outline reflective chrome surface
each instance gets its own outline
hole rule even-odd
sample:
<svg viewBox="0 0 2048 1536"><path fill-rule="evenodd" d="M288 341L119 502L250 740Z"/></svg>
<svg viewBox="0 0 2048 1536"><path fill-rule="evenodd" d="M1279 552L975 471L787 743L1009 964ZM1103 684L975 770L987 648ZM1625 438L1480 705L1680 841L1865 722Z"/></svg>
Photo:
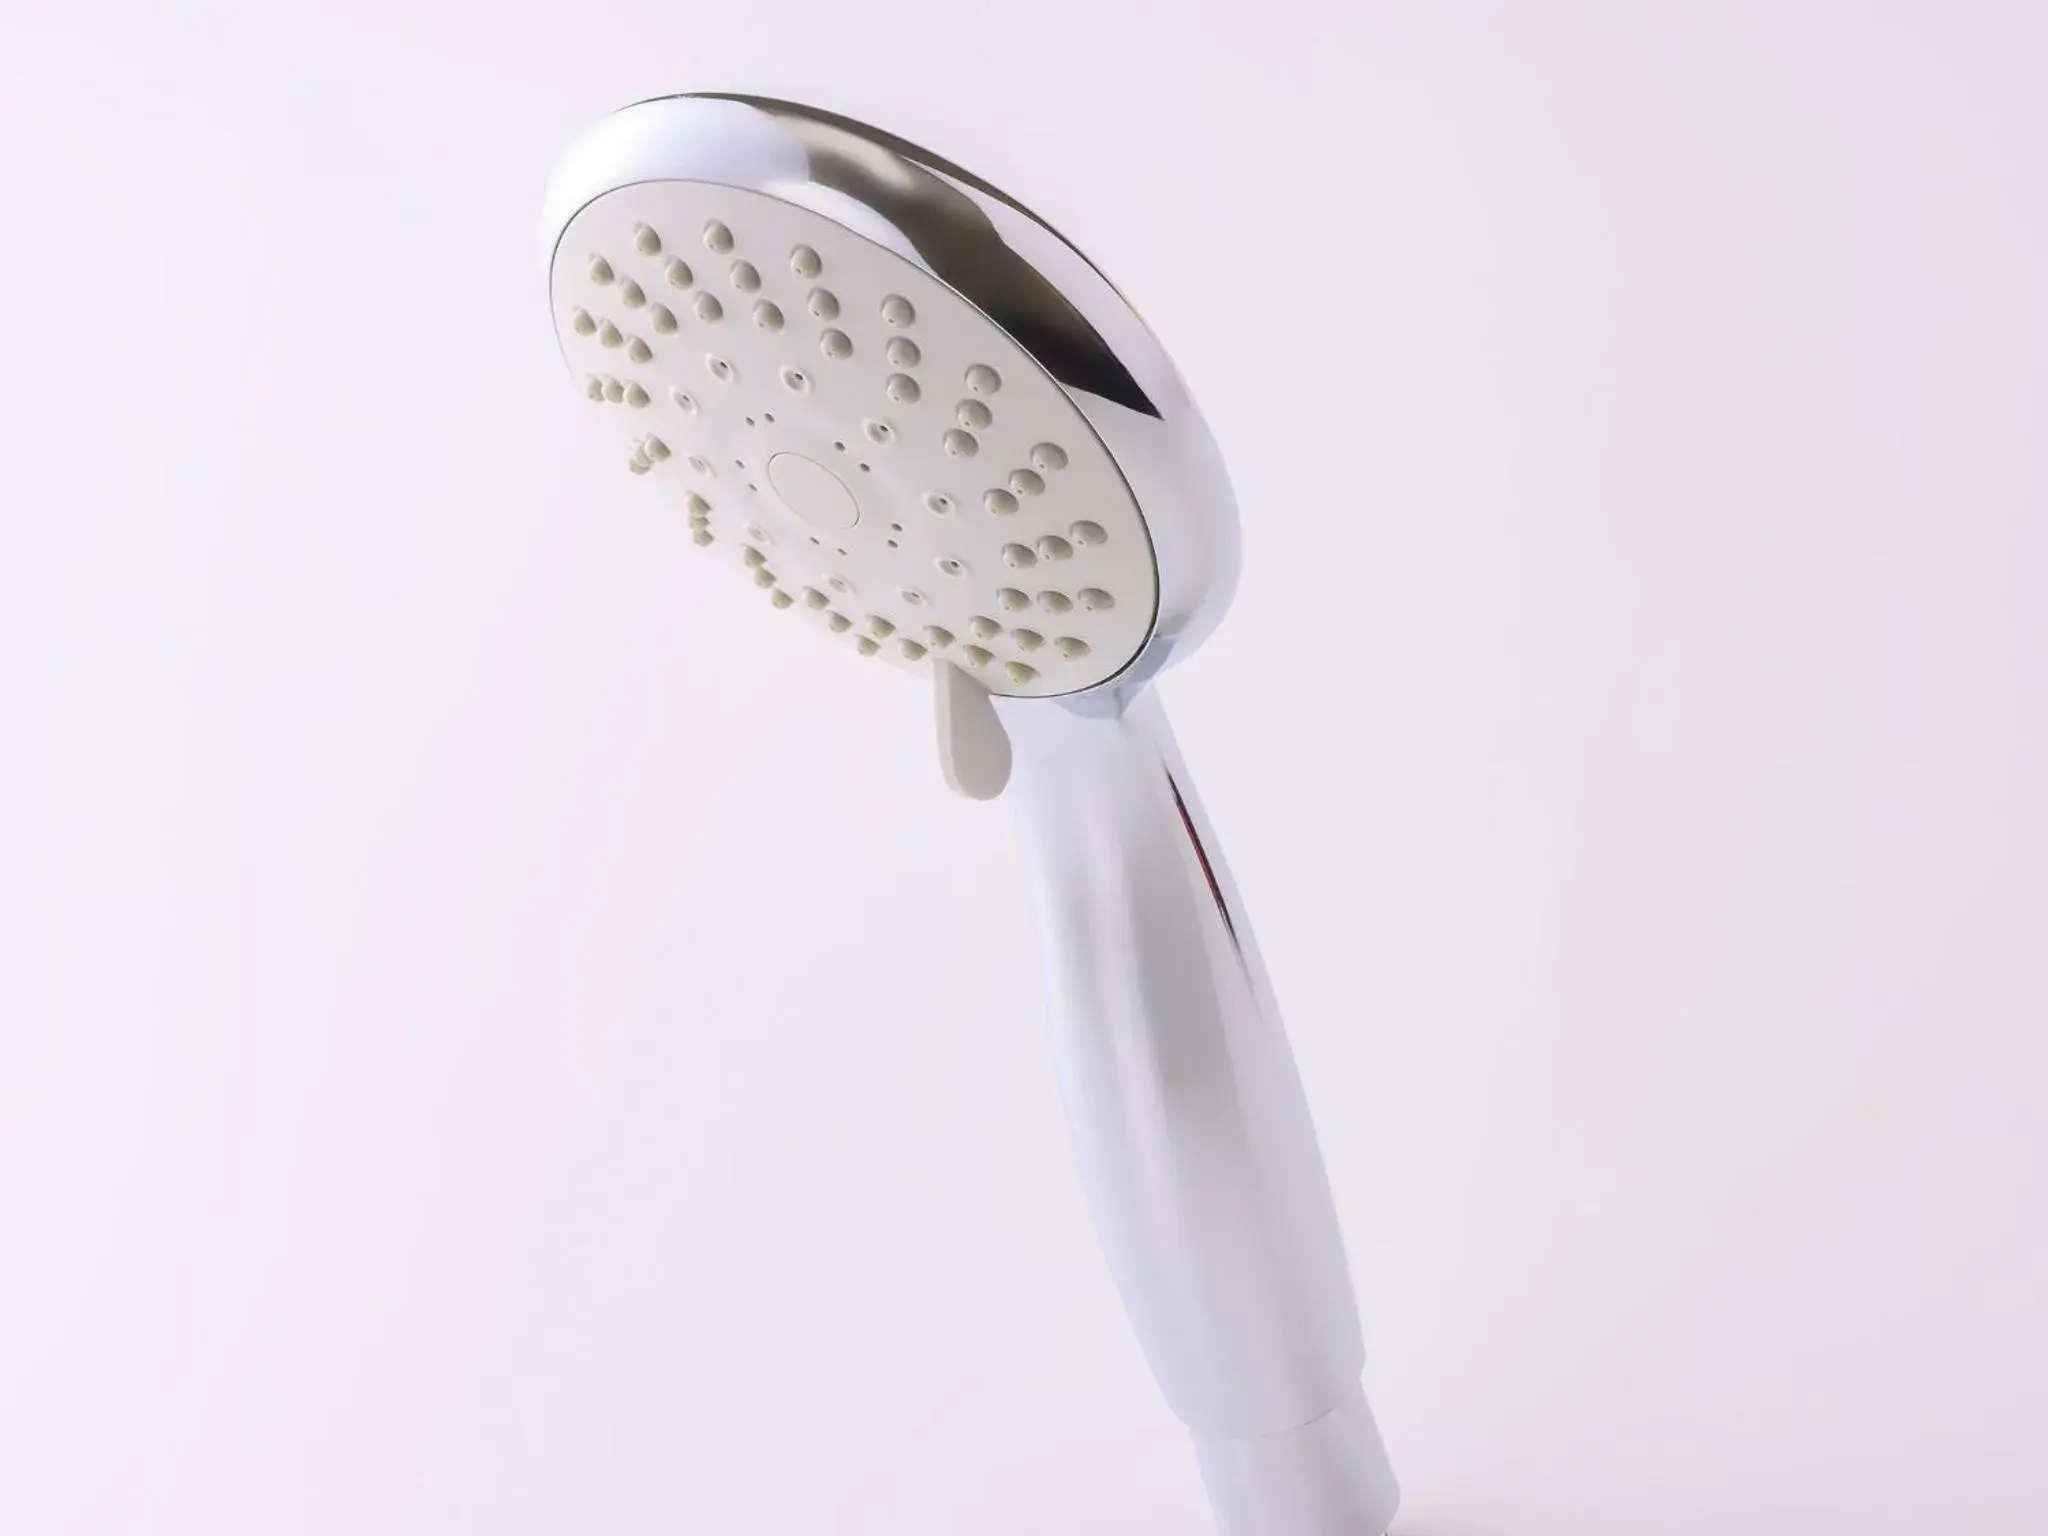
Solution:
<svg viewBox="0 0 2048 1536"><path fill-rule="evenodd" d="M549 187L542 227L544 269L560 232L580 207L609 191L648 179L710 180L757 191L825 215L924 268L966 298L1028 350L1063 385L1114 458L1143 511L1159 574L1159 606L1148 643L1120 675L1124 683L1150 676L1202 638L1227 609L1238 575L1238 516L1221 456L1190 395L1156 339L1103 275L1055 230L1013 200L939 157L887 134L816 109L754 97L697 95L660 98L625 108L587 132L563 158Z"/></svg>
<svg viewBox="0 0 2048 1536"><path fill-rule="evenodd" d="M1114 712L1091 713L1044 701L998 700L1016 757L1011 789L1046 955L1048 1003L1064 1101L1094 1219L1135 1331L1172 1407L1191 1426L1225 1531L1381 1532L1399 1497L1359 1384L1364 1352L1342 1242L1311 1119L1259 951L1154 689L1142 688ZM1293 1524L1271 1524L1281 1508L1299 1512Z"/></svg>

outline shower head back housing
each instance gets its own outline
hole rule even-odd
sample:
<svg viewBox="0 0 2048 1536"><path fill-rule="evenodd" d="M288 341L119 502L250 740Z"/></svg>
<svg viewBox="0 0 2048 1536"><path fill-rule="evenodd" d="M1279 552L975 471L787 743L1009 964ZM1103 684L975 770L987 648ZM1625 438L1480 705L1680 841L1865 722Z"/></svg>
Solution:
<svg viewBox="0 0 2048 1536"><path fill-rule="evenodd" d="M1040 698L1125 690L1150 678L1212 629L1229 603L1238 571L1238 516L1219 451L1180 377L1134 309L1072 244L1013 199L932 153L863 125L794 103L733 95L678 95L636 103L594 126L559 163L546 197L542 236L551 310L564 361L626 467L687 516L695 543L735 563L767 598L852 651L921 673L949 660L994 694Z"/></svg>

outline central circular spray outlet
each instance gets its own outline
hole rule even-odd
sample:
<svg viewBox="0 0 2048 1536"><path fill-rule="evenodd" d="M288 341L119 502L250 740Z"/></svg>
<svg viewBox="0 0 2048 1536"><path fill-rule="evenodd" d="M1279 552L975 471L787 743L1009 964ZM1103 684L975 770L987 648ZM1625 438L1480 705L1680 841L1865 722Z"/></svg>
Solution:
<svg viewBox="0 0 2048 1536"><path fill-rule="evenodd" d="M783 504L800 519L819 530L840 531L854 527L859 518L859 505L853 492L830 469L799 453L779 452L769 459L766 470L768 481Z"/></svg>

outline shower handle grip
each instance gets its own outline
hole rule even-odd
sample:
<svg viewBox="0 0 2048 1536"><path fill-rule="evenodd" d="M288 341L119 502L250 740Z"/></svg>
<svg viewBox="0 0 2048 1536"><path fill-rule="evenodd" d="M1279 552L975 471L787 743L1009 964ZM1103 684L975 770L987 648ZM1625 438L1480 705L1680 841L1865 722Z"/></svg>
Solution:
<svg viewBox="0 0 2048 1536"><path fill-rule="evenodd" d="M1343 1245L1305 1097L1254 940L1155 691L1146 686L1109 707L998 700L1015 758L1010 785L1043 945L1052 1040L1066 1117L1100 1243L1144 1354L1170 1405L1193 1431L1202 1472L1224 1536L1381 1536L1399 1494L1359 1380L1364 1350Z"/></svg>

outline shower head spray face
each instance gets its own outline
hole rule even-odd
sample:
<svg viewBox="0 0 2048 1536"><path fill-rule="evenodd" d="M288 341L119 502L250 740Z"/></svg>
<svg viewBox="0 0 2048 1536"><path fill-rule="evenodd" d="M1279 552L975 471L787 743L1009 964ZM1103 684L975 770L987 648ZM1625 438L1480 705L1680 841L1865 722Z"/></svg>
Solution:
<svg viewBox="0 0 2048 1536"><path fill-rule="evenodd" d="M1078 694L1151 673L1220 612L1235 576L1235 514L1212 442L1158 345L1094 268L1037 218L938 158L869 129L786 103L690 95L641 103L600 124L566 159L551 190L545 236L551 313L573 386L614 446L615 462L687 520L693 542L760 590L763 604L847 650L924 676L950 662L991 694L1033 698Z"/></svg>
<svg viewBox="0 0 2048 1536"><path fill-rule="evenodd" d="M924 672L933 652L970 670L991 689L1030 697L1080 691L1111 678L1142 649L1158 602L1147 526L1114 460L1066 393L1014 340L928 272L827 218L758 193L703 182L661 181L624 187L585 204L564 230L552 274L554 311L565 357L618 444L618 461L691 517L696 541L764 591L766 601L851 651Z"/></svg>

